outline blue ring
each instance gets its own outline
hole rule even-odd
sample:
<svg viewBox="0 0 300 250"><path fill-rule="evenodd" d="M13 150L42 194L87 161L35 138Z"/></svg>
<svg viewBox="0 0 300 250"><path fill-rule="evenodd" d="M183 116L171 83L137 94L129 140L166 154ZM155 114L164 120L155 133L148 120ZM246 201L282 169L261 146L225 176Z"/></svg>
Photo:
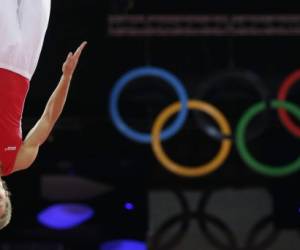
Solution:
<svg viewBox="0 0 300 250"><path fill-rule="evenodd" d="M121 77L116 83L111 93L109 107L112 120L117 129L124 135L129 138L137 142L142 143L151 143L151 134L139 132L129 127L124 121L121 116L118 108L118 104L121 92L122 92L129 82L137 78L146 76L157 77L162 79L172 87L178 96L179 100L181 104L181 109L173 123L169 127L162 131L161 138L163 140L170 138L174 135L181 129L185 122L188 114L188 96L183 84L177 77L168 71L161 68L147 66L145 67L141 67L131 70Z"/></svg>

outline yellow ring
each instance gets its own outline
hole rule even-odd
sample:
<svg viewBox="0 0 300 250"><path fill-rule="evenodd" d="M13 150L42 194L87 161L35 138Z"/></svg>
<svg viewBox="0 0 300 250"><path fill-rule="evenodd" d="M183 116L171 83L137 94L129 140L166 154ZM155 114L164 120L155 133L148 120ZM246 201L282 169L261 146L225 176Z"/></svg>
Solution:
<svg viewBox="0 0 300 250"><path fill-rule="evenodd" d="M159 114L154 123L152 130L152 147L154 154L159 162L168 170L175 174L186 177L197 177L206 175L211 173L217 170L224 162L228 156L230 152L232 144L232 140L228 139L224 139L221 144L220 150L214 158L206 164L195 167L192 167L179 164L170 159L164 151L161 144L160 135L162 129L167 120L174 114L179 111L181 106L180 102L175 102L166 108ZM218 109L211 105L205 102L196 100L190 100L188 103L188 108L202 111L206 113L212 117L216 121L220 128L223 134L230 135L231 133L231 129L229 123L223 114Z"/></svg>

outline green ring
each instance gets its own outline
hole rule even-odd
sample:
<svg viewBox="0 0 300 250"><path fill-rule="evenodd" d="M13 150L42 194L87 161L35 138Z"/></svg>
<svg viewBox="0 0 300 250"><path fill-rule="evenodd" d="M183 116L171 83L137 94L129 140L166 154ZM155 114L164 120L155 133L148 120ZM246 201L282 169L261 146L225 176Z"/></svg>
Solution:
<svg viewBox="0 0 300 250"><path fill-rule="evenodd" d="M247 126L253 117L267 108L267 104L264 102L259 102L250 107L244 114L241 118L237 126L237 131L236 138L237 148L242 159L248 166L257 172L261 174L273 177L279 177L289 175L299 170L300 168L300 156L296 160L289 164L276 167L270 165L264 164L256 160L251 154L248 149L246 145L245 136L244 137L246 130ZM270 106L274 109L280 108L284 108L292 114L298 119L300 120L300 107L290 102L286 101L273 100Z"/></svg>

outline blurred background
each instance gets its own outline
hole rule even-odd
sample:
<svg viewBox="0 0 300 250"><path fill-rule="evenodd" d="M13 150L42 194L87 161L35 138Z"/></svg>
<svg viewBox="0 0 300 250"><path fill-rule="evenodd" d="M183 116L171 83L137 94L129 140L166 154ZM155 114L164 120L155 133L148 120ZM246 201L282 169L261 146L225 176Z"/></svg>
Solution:
<svg viewBox="0 0 300 250"><path fill-rule="evenodd" d="M300 86L298 81L300 65L300 19L299 4L291 1L247 1L143 0L78 1L62 0L52 2L51 18L38 68L32 80L23 118L23 130L25 135L40 116L48 99L59 80L62 65L68 52L74 50L84 40L89 41L75 75L64 112L53 132L41 149L38 159L28 171L17 173L5 178L12 193L13 211L12 223L0 233L0 250L43 249L48 250L146 250L192 250L196 249L269 250L299 249L300 241L299 143L300 129ZM222 112L230 124L232 134L224 135L211 115L191 108L184 118L184 111L180 112L182 120L181 125L162 145L167 156L175 162L184 165L183 172L169 169L152 148L150 140L146 144L128 134L128 128L144 133L150 133L159 113L175 101L184 101L184 98L209 102ZM232 145L223 161L207 174L184 174L186 170L193 170L215 158L224 142ZM286 109L292 113L289 123L281 117L273 106L280 92L294 106ZM249 109L259 102L264 106L250 117L244 133L238 138L238 125ZM124 127L112 114L117 112L128 127ZM177 118L175 112L164 128L172 125ZM124 86L117 95L115 91L123 80Z"/></svg>

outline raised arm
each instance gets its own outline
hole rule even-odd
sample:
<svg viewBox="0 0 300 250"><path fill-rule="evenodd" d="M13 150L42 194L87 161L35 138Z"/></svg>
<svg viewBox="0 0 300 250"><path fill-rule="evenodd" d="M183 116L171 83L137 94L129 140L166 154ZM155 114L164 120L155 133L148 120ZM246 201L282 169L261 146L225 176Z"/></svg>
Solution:
<svg viewBox="0 0 300 250"><path fill-rule="evenodd" d="M83 42L74 54L70 52L62 68L63 73L61 78L56 88L49 99L43 113L41 117L33 128L29 132L24 141L18 153L15 164L13 172L25 169L29 167L34 161L38 153L39 148L45 141L48 137L52 130L56 122L60 116L63 110L65 104L69 89L71 80L81 54L83 50L87 43Z"/></svg>

